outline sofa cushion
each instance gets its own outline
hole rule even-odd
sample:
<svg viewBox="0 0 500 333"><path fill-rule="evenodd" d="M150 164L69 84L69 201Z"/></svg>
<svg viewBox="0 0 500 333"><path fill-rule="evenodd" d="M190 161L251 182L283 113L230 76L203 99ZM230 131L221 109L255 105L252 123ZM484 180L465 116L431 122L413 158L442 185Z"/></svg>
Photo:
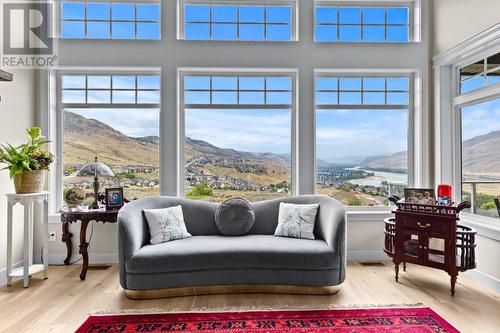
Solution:
<svg viewBox="0 0 500 333"><path fill-rule="evenodd" d="M278 236L310 239L314 239L314 234L313 234L316 216L319 206L318 204L299 204L285 203L281 202L279 208L279 212L278 225L273 235Z"/></svg>
<svg viewBox="0 0 500 333"><path fill-rule="evenodd" d="M339 267L340 257L322 240L311 240L291 238L275 237L271 235L248 235L231 237L225 236L196 236L155 245L145 245L126 263L127 272L134 273L153 273L217 269L244 269L249 268L260 269L298 269L302 270L315 269L330 269Z"/></svg>
<svg viewBox="0 0 500 333"><path fill-rule="evenodd" d="M255 215L251 204L246 200L242 198L230 198L219 205L218 209L217 209L215 218L217 227L221 234L229 236L238 236L246 234L252 228L255 221Z"/></svg>
<svg viewBox="0 0 500 333"><path fill-rule="evenodd" d="M183 238L191 237L186 228L182 211L182 207L179 205L173 207L158 209L145 209L144 211L150 232L150 244L157 244Z"/></svg>

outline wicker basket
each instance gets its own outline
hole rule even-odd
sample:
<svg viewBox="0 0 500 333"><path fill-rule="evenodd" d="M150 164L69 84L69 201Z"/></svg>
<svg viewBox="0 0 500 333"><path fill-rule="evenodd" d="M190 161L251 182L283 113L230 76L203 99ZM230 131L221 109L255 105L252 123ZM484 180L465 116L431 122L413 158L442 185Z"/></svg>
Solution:
<svg viewBox="0 0 500 333"><path fill-rule="evenodd" d="M46 175L46 170L36 170L34 171L26 171L21 174L14 176L14 182L15 190L17 194L37 193L43 191Z"/></svg>

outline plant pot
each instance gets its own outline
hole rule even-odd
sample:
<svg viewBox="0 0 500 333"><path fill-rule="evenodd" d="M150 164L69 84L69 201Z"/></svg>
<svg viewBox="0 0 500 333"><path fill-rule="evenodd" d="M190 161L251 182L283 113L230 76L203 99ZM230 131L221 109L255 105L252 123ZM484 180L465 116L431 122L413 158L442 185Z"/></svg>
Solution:
<svg viewBox="0 0 500 333"><path fill-rule="evenodd" d="M44 186L46 175L46 170L36 170L34 171L26 171L21 174L14 176L14 182L15 190L17 194L21 194L36 193L44 191Z"/></svg>

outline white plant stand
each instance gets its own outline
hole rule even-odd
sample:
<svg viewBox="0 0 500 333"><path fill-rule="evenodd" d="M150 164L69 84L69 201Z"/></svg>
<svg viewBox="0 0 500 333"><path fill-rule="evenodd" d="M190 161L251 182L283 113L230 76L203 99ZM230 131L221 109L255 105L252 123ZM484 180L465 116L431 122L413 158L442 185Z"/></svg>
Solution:
<svg viewBox="0 0 500 333"><path fill-rule="evenodd" d="M41 193L21 194L7 194L8 209L7 228L7 285L11 285L13 277L22 277L24 289L29 286L29 277L34 273L44 272L44 279L48 279L48 202L49 192L39 192ZM13 214L13 207L18 203L24 206L24 255L23 266L13 270L12 255ZM43 205L43 264L33 264L33 211L35 202Z"/></svg>

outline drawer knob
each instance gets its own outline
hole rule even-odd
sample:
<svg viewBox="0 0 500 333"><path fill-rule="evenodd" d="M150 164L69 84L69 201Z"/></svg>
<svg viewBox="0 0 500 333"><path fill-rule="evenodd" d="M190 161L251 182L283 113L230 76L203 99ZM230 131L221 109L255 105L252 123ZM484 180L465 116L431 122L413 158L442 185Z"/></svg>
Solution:
<svg viewBox="0 0 500 333"><path fill-rule="evenodd" d="M422 228L427 228L431 226L431 224L429 223L424 224L421 222L417 222L417 225Z"/></svg>

